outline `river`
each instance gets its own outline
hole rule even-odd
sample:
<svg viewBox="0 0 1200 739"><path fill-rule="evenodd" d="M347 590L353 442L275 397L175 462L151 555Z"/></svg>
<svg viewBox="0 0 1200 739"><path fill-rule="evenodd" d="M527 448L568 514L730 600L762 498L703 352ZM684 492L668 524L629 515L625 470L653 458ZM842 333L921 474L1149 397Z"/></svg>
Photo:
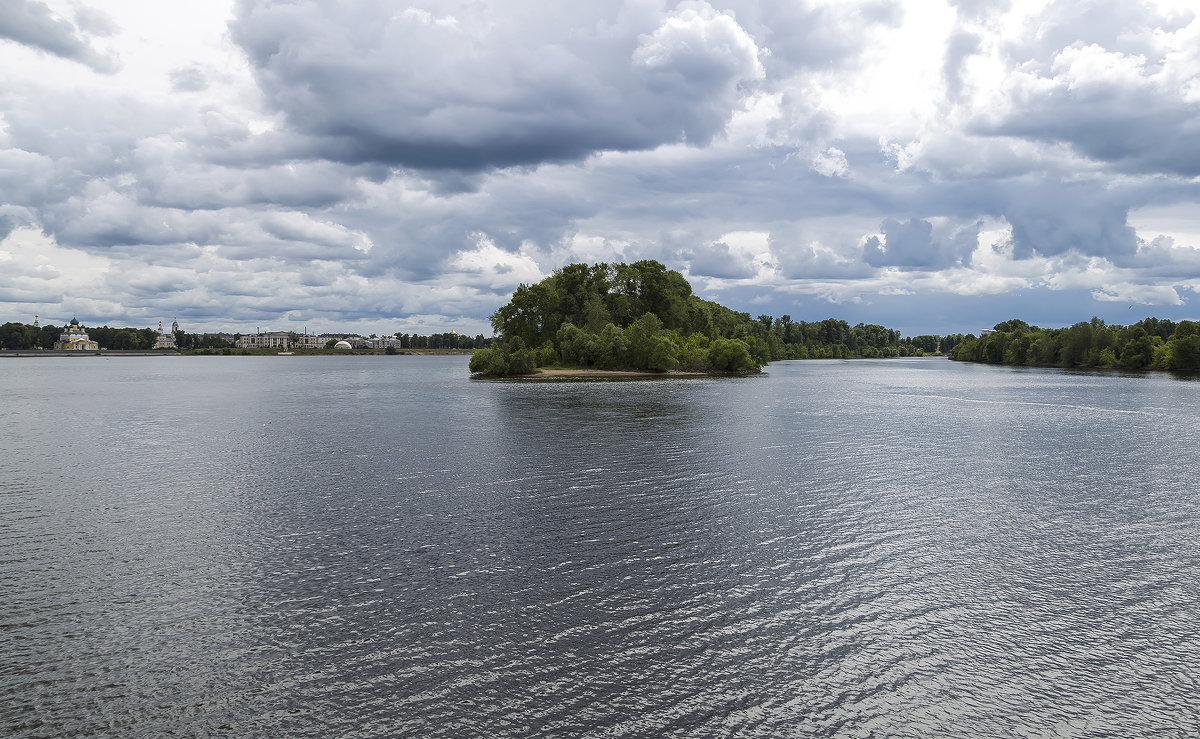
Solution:
<svg viewBox="0 0 1200 739"><path fill-rule="evenodd" d="M1182 376L1010 368L925 359L781 362L750 378L543 383L469 380L466 357L85 357L0 360L0 732L15 737L106 736L532 737L547 736L1200 736L1200 381Z"/></svg>

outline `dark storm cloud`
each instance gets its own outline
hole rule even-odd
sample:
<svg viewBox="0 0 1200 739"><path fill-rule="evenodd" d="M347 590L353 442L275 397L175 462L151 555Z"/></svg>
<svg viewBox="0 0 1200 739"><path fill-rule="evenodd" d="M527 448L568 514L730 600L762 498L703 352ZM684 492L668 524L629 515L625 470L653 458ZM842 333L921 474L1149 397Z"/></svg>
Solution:
<svg viewBox="0 0 1200 739"><path fill-rule="evenodd" d="M868 277L873 271L857 258L849 258L843 257L831 250L820 248L812 244L789 244L775 249L781 274L789 280L823 279L850 280ZM772 235L772 243L780 242Z"/></svg>
<svg viewBox="0 0 1200 739"><path fill-rule="evenodd" d="M54 234L60 242L77 247L107 250L111 247L126 246L145 247L147 252L153 251L154 247L184 243L207 244L217 242L226 231L222 223L210 214L193 214L146 208L127 198L113 195L93 200L73 199L65 203L44 209L42 215L47 231Z"/></svg>
<svg viewBox="0 0 1200 739"><path fill-rule="evenodd" d="M115 60L95 50L80 33L80 29L67 20L54 16L48 6L35 0L6 0L4 9L0 13L0 37L88 66L99 72L110 73L116 71L118 66ZM80 19L82 28L93 33L106 33L112 31L111 20L106 25L104 16L96 11L89 10L81 14Z"/></svg>
<svg viewBox="0 0 1200 739"><path fill-rule="evenodd" d="M369 0L323 5L277 4L243 0L231 25L232 37L246 50L263 91L298 131L313 137L322 156L350 162L376 161L416 168L480 169L579 159L602 150L640 150L682 140L703 146L724 128L741 96L740 85L762 76L755 44L732 17L718 13L704 3L685 2L672 15L613 2L581 4L505 3L493 9L482 3L434 2L424 10L397 10L393 4Z"/></svg>
<svg viewBox="0 0 1200 739"><path fill-rule="evenodd" d="M981 132L1068 144L1087 157L1115 164L1122 171L1141 173L1168 173L1190 177L1200 176L1200 130L1193 123L1200 118L1200 104L1190 103L1165 91L1107 83L1098 83L1090 89L1073 88L1064 82L1051 89L1032 95L997 126L980 128Z"/></svg>
<svg viewBox="0 0 1200 739"><path fill-rule="evenodd" d="M979 223L959 229L948 235L935 237L933 224L926 220L914 219L904 222L886 218L880 228L886 238L882 241L876 236L870 236L864 244L862 256L864 262L875 267L892 266L904 269L942 269L964 263L978 244Z"/></svg>
<svg viewBox="0 0 1200 739"><path fill-rule="evenodd" d="M722 242L718 242L708 246L695 249L689 263L689 273L700 276L734 279L748 278L754 276L757 272L756 266L748 260L733 253L728 245Z"/></svg>
<svg viewBox="0 0 1200 739"><path fill-rule="evenodd" d="M360 240L353 232L333 224L316 221L301 213L274 213L263 219L261 226L265 234L285 242L290 242L288 254L294 254L297 248L303 250L299 254L308 259L324 259L355 260L365 258L367 254L356 247Z"/></svg>
<svg viewBox="0 0 1200 739"><path fill-rule="evenodd" d="M35 215L25 208L7 204L0 204L0 240L4 239L17 227L29 225L37 221ZM4 180L0 178L0 185L4 184ZM0 166L0 171L3 171L3 166ZM0 158L0 165L4 164Z"/></svg>
<svg viewBox="0 0 1200 739"><path fill-rule="evenodd" d="M434 279L443 271L447 257L459 251L472 249L475 234L489 233L476 227L485 220L490 209L481 213L470 213L454 208L455 218L440 218L432 213L416 213L389 220L367 213L365 222L374 239L386 246L373 252L364 263L356 267L356 272L369 277L395 276L400 279L419 281ZM515 248L504 249L515 252Z"/></svg>
<svg viewBox="0 0 1200 739"><path fill-rule="evenodd" d="M922 235L910 223L901 223L901 257L895 257L890 232L883 253L869 244L862 255L867 262L880 265L943 268L961 263L967 266L980 229L979 218L1003 219L1011 228L1012 255L1018 259L1058 256L1072 252L1087 256L1102 257L1118 265L1130 264L1138 249L1137 235L1127 221L1130 210L1144 205L1194 202L1200 194L1200 186L1160 179L1114 183L1106 179L1081 178L1072 182L1044 174L1009 177L950 178L940 183L928 182L893 196L894 200L881 202L883 212L901 210L925 212L928 218L941 217L956 225L934 229L930 254L921 251Z"/></svg>
<svg viewBox="0 0 1200 739"><path fill-rule="evenodd" d="M1013 252L1016 258L1059 255L1072 251L1087 255L1104 257L1118 263L1132 257L1137 251L1136 233L1127 223L1127 193L1112 193L1095 184L1047 182L1016 187L1007 193L1003 214L1012 227Z"/></svg>
<svg viewBox="0 0 1200 739"><path fill-rule="evenodd" d="M132 275L123 280L123 290L141 301L154 300L163 296L172 296L176 293L183 292L196 286L195 280L189 277L183 277L179 275Z"/></svg>

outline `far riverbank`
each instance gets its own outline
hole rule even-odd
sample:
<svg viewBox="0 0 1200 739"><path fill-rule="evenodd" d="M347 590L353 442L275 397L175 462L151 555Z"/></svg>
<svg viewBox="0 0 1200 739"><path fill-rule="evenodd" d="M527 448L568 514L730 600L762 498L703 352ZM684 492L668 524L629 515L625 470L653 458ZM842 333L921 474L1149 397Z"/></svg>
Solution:
<svg viewBox="0 0 1200 739"><path fill-rule="evenodd" d="M0 358L11 357L29 358L34 357L176 357L181 356L179 352L156 350L110 350L88 351L54 350L39 350L28 349L24 350L0 350Z"/></svg>
<svg viewBox="0 0 1200 739"><path fill-rule="evenodd" d="M168 350L110 350L102 349L98 351L46 350L33 349L11 350L0 350L0 358L7 357L167 357L194 356L366 356L377 355L381 356L460 355L469 355L475 350L467 349L405 349L389 352L384 349L339 350L323 349L294 350L287 352L281 352L277 350L249 350L232 348L227 351L223 349L174 351Z"/></svg>

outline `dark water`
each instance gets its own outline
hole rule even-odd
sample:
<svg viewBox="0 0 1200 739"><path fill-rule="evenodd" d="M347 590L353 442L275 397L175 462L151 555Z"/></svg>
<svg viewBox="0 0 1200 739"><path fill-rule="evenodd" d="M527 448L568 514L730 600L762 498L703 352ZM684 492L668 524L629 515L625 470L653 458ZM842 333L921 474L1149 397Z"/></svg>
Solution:
<svg viewBox="0 0 1200 739"><path fill-rule="evenodd" d="M956 364L941 359L773 364L766 376L751 379L540 384L470 381L461 357L234 358L0 359L0 734L15 736L1197 736L1200 727L1200 382L1162 375L1077 374Z"/></svg>

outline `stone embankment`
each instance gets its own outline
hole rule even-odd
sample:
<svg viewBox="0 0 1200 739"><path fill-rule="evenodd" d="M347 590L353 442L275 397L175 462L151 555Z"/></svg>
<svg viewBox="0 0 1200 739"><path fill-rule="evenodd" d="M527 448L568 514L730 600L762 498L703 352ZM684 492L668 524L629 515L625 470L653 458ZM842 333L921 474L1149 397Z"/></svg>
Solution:
<svg viewBox="0 0 1200 739"><path fill-rule="evenodd" d="M0 350L0 358L9 357L99 357L161 356L181 356L178 352L167 350L110 350L88 351L52 350Z"/></svg>

